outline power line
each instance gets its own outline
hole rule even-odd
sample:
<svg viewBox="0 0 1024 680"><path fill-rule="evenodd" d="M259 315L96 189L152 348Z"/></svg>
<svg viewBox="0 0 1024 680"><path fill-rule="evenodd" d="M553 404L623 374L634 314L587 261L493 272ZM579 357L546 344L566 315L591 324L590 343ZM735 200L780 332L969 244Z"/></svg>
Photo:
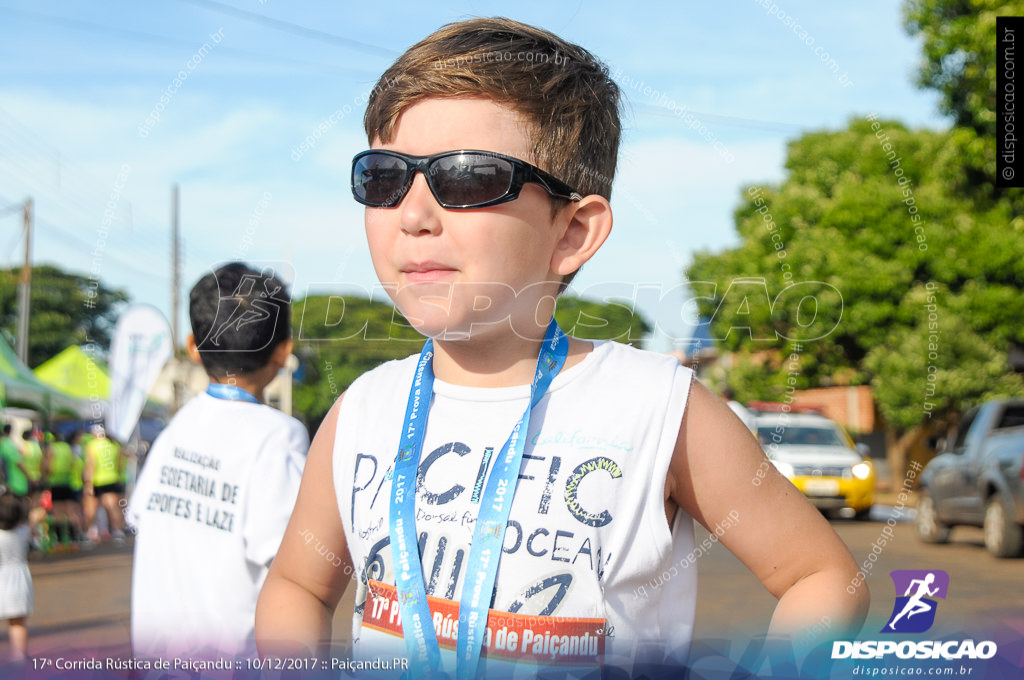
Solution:
<svg viewBox="0 0 1024 680"><path fill-rule="evenodd" d="M12 241L7 251L7 255L5 259L8 269L13 268L13 256L16 249L20 244L25 235L25 229L24 226Z"/></svg>
<svg viewBox="0 0 1024 680"><path fill-rule="evenodd" d="M75 183L64 181L60 189L52 189L52 180L42 178L32 163L26 162L20 164L20 175L17 179L23 180L26 191L38 196L55 205L74 220L90 224L96 223L102 210L99 206L104 202L111 187L84 170L75 168L67 161L69 157L50 145L29 128L0 108L0 120L7 117L11 128L20 128L21 138L10 137L10 131L0 124L0 143L5 132L13 143L22 146L17 150L32 162L43 154L56 155L69 170L69 177L77 176L81 183L92 186L78 197L67 188ZM163 252L166 245L162 235L150 231L134 230L130 232L138 246L157 252ZM44 220L39 223L45 231L61 234L63 238L88 252L94 250L94 245L86 242L57 226L52 221ZM216 255L202 246L200 240L193 243L183 243L183 258L189 249L206 261L217 262L225 259L223 254ZM104 251L104 258L133 273L148 277L152 274L142 271ZM141 214L143 225L159 222ZM132 208L131 202L124 199L120 202L128 209ZM0 176L5 172L4 164L0 164ZM171 281L168 276L160 276L162 280ZM8 153L6 161L13 155Z"/></svg>
<svg viewBox="0 0 1024 680"><path fill-rule="evenodd" d="M90 244L75 234L57 226L52 222L41 217L36 213L34 222L41 232L59 236L62 244L69 243L87 253L95 250L95 244ZM108 252L104 251L102 255L104 261L110 262L125 270L148 279L156 278L170 280L166 277L156 274L152 271L145 271L138 269L133 265L112 255ZM0 194L0 199L7 201L12 200ZM92 212L82 208L78 205L78 210L85 212ZM93 216L89 216L83 221L91 221ZM17 243L9 249L12 253ZM149 244L141 243L144 248ZM25 234L23 228L20 234ZM9 252L7 260L11 258Z"/></svg>
<svg viewBox="0 0 1024 680"><path fill-rule="evenodd" d="M61 26L75 30L101 35L118 37L149 44L160 43L177 47L184 46L194 50L196 46L195 42L101 24L48 14L0 6L0 11L20 15L25 18L47 24ZM369 70L302 60L281 56L265 54L232 47L220 46L217 52L268 61L275 61L305 67L314 67L330 71L349 73L363 73Z"/></svg>
<svg viewBox="0 0 1024 680"><path fill-rule="evenodd" d="M84 249L84 254L89 255L95 248L95 244L90 244L48 221L36 217L36 225L41 226L43 230L58 234L64 239ZM166 276L160 275L151 270L147 271L140 270L118 258L111 255L105 250L97 257L101 257L103 262L109 262L115 264L121 268L148 279L158 279L166 281L171 280Z"/></svg>
<svg viewBox="0 0 1024 680"><path fill-rule="evenodd" d="M10 203L0 208L0 217L6 216L8 214L13 214L22 210L24 205L21 203Z"/></svg>
<svg viewBox="0 0 1024 680"><path fill-rule="evenodd" d="M392 58L398 56L398 52L387 48L358 41L352 39L265 16L258 13L240 9L214 0L178 0L203 7L209 10L231 15L246 21L266 26L273 29L347 48L381 57Z"/></svg>
<svg viewBox="0 0 1024 680"><path fill-rule="evenodd" d="M211 0L178 0L277 30L378 56L393 58L399 54L394 50L276 19ZM194 47L194 43L188 41L63 17L0 6L0 11L5 11L43 22L85 31L144 41L148 43L159 42L172 45ZM775 121L767 121L745 117L716 114L686 109L695 118L734 127L789 133L802 131L807 125ZM219 48L219 52L236 54L259 59L285 62L347 72L364 72L369 69L355 69L248 51L224 46ZM633 107L641 112L662 117L680 117L667 107L643 103L632 103Z"/></svg>
<svg viewBox="0 0 1024 680"><path fill-rule="evenodd" d="M28 193L38 194L86 222L95 222L102 211L101 206L110 194L112 186L110 182L101 180L74 162L71 157L58 149L2 108L0 110L0 136L0 143L7 136L13 149L21 153L27 160L18 164L18 174L15 178L25 184ZM56 159L58 178L56 182L39 174L38 159L44 156L52 156ZM148 231L131 229L133 220L117 217L116 221L128 226L134 236L153 248L159 248L156 235ZM130 200L124 199L120 202L131 217L139 216L138 224L158 224L162 221L154 219L143 211L138 211ZM6 161L10 161L14 154L9 152L0 155ZM6 164L0 162L0 171L4 170Z"/></svg>
<svg viewBox="0 0 1024 680"><path fill-rule="evenodd" d="M686 109L686 113L690 114L694 119L712 122L727 126L787 133L800 132L807 126L798 124L773 121L766 121L742 117L714 114ZM669 108L652 104L634 103L633 107L644 113L663 117L678 118L682 121L682 117Z"/></svg>
<svg viewBox="0 0 1024 680"><path fill-rule="evenodd" d="M88 198L109 193L110 182L101 180L88 171L78 166L70 157L23 123L0 106L0 134L6 135L13 147L20 147L20 151L31 163L23 163L19 165L19 173L22 177L28 172L36 170L35 166L44 155L56 160L57 178L44 178L39 175L34 175L38 185L49 185L66 200L75 201L77 207L87 215L93 208L81 202L83 195ZM62 178L75 179L87 186L83 192L74 192L78 187L75 182L62 181ZM10 161L13 154L9 152L4 160Z"/></svg>

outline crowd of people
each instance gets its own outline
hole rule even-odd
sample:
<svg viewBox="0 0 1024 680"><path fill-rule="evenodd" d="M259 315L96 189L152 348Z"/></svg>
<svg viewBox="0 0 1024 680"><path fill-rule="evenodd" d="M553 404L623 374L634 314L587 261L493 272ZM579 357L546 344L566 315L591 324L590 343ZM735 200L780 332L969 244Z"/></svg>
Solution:
<svg viewBox="0 0 1024 680"><path fill-rule="evenodd" d="M37 427L26 428L20 435L15 435L9 423L4 425L0 443L0 482L5 492L20 500L25 509L27 524L31 530L30 541L32 548L43 552L75 550L82 546L89 547L101 540L111 539L117 544L124 543L124 521L118 505L123 502L126 484L131 470L129 455L117 442L107 437L102 425L94 425L88 430L76 430L68 434L49 432ZM97 511L102 507L105 511L105 519Z"/></svg>
<svg viewBox="0 0 1024 680"><path fill-rule="evenodd" d="M68 435L30 427L16 436L10 423L4 423L0 437L0 612L0 619L7 619L12 659L24 659L27 655L28 632L26 621L34 607L34 593L27 557L34 550L42 553L72 551L93 546L98 540L111 539L117 546L125 542L123 514L117 508L122 504L129 470L128 457L117 442L107 437L101 425L94 425L89 431L77 430ZM107 512L102 531L97 521L100 506Z"/></svg>

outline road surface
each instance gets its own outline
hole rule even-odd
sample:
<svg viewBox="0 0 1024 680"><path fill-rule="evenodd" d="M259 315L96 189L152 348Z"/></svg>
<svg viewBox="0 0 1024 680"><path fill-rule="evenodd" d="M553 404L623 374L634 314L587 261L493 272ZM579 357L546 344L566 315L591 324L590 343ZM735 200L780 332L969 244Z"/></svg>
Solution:
<svg viewBox="0 0 1024 680"><path fill-rule="evenodd" d="M895 595L888 571L899 569L942 569L950 574L949 596L939 605L932 637L972 630L1016 630L1018 638L1024 638L1024 606L1020 597L1024 560L998 560L985 552L980 529L956 528L949 546L922 545L913 534L912 525L902 522L891 529L892 539L885 535L885 511L866 522L835 520L833 525L860 563L866 562L874 544L877 560L868 563L867 582L872 594L870 614L860 638L874 637L891 615ZM30 618L30 654L43 657L73 652L76 656L100 658L129 655L130 545L119 549L107 544L87 552L32 561L31 566L35 585L36 611ZM776 602L741 563L718 543L698 559L699 591L694 638L696 645L742 640L765 632ZM341 647L348 638L349 615L354 588L350 588L335 618L335 633ZM0 664L10 656L5 634L0 642ZM709 534L698 528L697 545ZM657 597L657 588L651 588L652 597ZM788 546L780 545L777 550L784 552Z"/></svg>

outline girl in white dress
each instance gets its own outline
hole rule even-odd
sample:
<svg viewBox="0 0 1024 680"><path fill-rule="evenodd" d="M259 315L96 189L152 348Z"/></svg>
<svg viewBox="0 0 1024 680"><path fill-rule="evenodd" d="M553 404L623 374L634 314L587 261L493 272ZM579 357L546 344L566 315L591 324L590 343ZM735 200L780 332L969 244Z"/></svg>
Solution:
<svg viewBox="0 0 1024 680"><path fill-rule="evenodd" d="M27 516L21 500L9 493L4 493L0 498L0 619L7 619L9 624L9 635L12 652L12 660L21 660L27 658L27 647L28 633L25 618L33 611L34 599L34 590L27 561L30 533L28 526L24 523Z"/></svg>

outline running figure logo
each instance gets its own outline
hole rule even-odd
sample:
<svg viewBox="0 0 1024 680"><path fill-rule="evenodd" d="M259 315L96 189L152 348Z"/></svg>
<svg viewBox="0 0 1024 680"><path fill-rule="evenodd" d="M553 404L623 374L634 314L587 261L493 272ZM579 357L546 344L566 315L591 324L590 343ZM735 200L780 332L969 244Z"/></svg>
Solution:
<svg viewBox="0 0 1024 680"><path fill-rule="evenodd" d="M272 268L267 268L258 276L248 274L244 275L233 293L226 297L221 297L219 303L235 304L235 307L230 309L228 318L220 323L218 328L212 331L209 340L215 347L219 347L221 334L233 327L238 331L250 323L262 322L273 317L275 322L280 308L266 300L276 298L283 289L278 285L270 286L274 272ZM223 317L222 310L218 303L217 321ZM268 339L267 345L273 340ZM253 351L258 351L261 347Z"/></svg>
<svg viewBox="0 0 1024 680"><path fill-rule="evenodd" d="M921 633L933 626L937 604L936 597L945 599L948 590L949 576L947 572L940 570L898 570L890 573L894 583L897 594L902 592L903 596L896 597L892 615L880 633Z"/></svg>

